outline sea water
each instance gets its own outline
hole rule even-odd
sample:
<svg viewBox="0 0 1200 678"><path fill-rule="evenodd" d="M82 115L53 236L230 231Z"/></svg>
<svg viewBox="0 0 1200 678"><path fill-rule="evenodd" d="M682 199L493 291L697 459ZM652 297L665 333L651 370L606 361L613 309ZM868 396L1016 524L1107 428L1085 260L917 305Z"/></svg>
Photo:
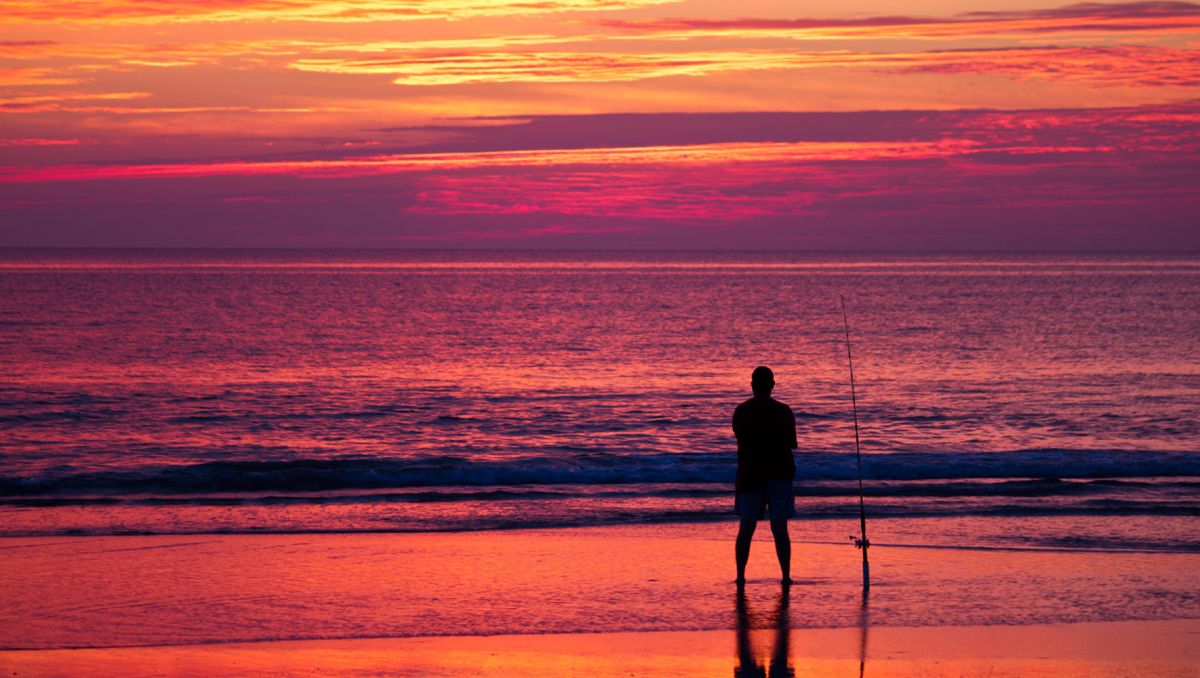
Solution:
<svg viewBox="0 0 1200 678"><path fill-rule="evenodd" d="M857 384L865 504L871 518L927 518L944 525L969 515L1058 524L1051 530L974 529L969 538L978 545L1200 550L1200 255L411 251L0 250L0 535L481 530L731 519L735 457L730 418L757 364L776 370L776 397L791 405L798 418L797 507L801 517L856 523L858 486L841 297L845 299ZM1097 518L1114 528L1078 534L1071 521ZM919 539L936 542L943 531L930 526Z"/></svg>

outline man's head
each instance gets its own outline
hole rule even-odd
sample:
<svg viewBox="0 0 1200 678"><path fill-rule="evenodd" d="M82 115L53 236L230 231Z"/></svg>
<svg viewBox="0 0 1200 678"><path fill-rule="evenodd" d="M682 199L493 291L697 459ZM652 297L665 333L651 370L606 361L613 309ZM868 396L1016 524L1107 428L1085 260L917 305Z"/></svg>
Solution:
<svg viewBox="0 0 1200 678"><path fill-rule="evenodd" d="M765 397L770 395L775 384L773 373L771 369L765 366L757 366L752 373L751 387L755 396Z"/></svg>

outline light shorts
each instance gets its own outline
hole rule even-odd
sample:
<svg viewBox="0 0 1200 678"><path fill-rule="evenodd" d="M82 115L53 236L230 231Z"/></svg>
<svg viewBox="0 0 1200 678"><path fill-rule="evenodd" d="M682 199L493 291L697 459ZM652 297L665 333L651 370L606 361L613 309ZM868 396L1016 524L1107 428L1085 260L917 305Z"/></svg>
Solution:
<svg viewBox="0 0 1200 678"><path fill-rule="evenodd" d="M749 491L737 493L735 499L735 511L744 520L762 520L766 514L769 507L770 520L781 520L795 517L795 505L793 484L791 480L769 480L759 487Z"/></svg>

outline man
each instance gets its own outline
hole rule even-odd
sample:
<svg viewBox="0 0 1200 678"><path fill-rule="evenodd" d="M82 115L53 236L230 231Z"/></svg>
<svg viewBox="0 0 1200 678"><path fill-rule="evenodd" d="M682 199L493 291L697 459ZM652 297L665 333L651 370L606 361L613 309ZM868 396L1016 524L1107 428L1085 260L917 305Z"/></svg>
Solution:
<svg viewBox="0 0 1200 678"><path fill-rule="evenodd" d="M745 574L752 538L759 520L769 511L770 523L784 586L790 585L790 541L787 521L795 512L792 482L795 475L795 464L792 451L797 445L795 418L791 408L771 397L775 383L773 373L768 367L758 366L752 373L751 385L754 396L736 407L732 423L738 446L735 508L741 520L735 548L738 587L745 584Z"/></svg>

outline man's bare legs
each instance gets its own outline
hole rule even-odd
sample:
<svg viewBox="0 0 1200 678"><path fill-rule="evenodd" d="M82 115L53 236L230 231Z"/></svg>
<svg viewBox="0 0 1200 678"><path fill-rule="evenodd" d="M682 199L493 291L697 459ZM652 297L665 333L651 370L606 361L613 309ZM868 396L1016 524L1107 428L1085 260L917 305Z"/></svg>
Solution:
<svg viewBox="0 0 1200 678"><path fill-rule="evenodd" d="M781 571L781 580L784 585L792 584L790 577L790 566L791 546L787 519L770 521L777 557Z"/></svg>
<svg viewBox="0 0 1200 678"><path fill-rule="evenodd" d="M748 561L752 539L757 526L757 520L742 519L740 522L739 531L736 539L735 548L735 553L737 568L737 576L736 583L740 586L745 583L745 569Z"/></svg>
<svg viewBox="0 0 1200 678"><path fill-rule="evenodd" d="M791 548L787 520L770 520L775 548L781 571L781 580L784 585L791 584L790 573L790 564ZM735 552L737 568L737 584L742 586L745 582L745 569L748 561L752 539L758 522L754 520L741 519L735 546Z"/></svg>

